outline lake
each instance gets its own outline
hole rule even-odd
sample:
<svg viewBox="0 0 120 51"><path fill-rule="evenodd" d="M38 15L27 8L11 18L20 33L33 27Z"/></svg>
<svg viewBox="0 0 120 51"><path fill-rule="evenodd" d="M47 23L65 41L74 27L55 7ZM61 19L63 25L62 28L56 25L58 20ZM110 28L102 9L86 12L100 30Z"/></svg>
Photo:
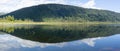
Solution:
<svg viewBox="0 0 120 51"><path fill-rule="evenodd" d="M116 25L112 24L106 25L108 24L104 25L91 25L82 24L78 25L0 25L0 51L120 51L120 25L118 24Z"/></svg>

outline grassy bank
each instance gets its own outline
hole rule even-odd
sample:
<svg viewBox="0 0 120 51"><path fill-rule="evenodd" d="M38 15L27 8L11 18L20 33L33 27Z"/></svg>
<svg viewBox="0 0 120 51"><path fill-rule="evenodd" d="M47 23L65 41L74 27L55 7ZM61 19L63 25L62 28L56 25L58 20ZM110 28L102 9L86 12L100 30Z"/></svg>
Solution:
<svg viewBox="0 0 120 51"><path fill-rule="evenodd" d="M0 24L29 24L42 25L54 25L67 24L120 24L120 22L0 22Z"/></svg>
<svg viewBox="0 0 120 51"><path fill-rule="evenodd" d="M86 20L79 18L69 17L65 17L65 19L61 18L45 18L44 17L43 22L34 22L33 20L29 19L25 18L27 19L15 19L14 16L12 16L8 15L8 16L1 18L0 19L0 24L33 24L38 25L36 24L41 25L54 25L67 24L120 24L120 22L115 21L113 22L107 21L101 22L103 21L96 22L98 21L92 21L94 22Z"/></svg>

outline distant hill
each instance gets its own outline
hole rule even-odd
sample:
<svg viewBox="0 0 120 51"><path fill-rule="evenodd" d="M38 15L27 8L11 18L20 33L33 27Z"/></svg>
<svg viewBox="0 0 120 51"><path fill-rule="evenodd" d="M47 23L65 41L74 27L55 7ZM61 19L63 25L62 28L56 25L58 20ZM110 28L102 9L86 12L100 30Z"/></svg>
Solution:
<svg viewBox="0 0 120 51"><path fill-rule="evenodd" d="M120 13L118 13L106 10L89 9L75 6L68 5L56 4L43 4L39 5L30 7L23 8L19 10L17 10L13 12L9 13L5 15L0 16L1 17L8 16L6 15L11 15L15 17L17 19L30 19L34 21L48 21L46 20L50 21L48 20L53 21L51 20L60 21L67 21L65 20L70 21L75 21L79 22L84 21L98 21L102 22L107 21L115 22L116 21L120 21Z"/></svg>
<svg viewBox="0 0 120 51"><path fill-rule="evenodd" d="M0 12L0 15L4 15L6 13Z"/></svg>

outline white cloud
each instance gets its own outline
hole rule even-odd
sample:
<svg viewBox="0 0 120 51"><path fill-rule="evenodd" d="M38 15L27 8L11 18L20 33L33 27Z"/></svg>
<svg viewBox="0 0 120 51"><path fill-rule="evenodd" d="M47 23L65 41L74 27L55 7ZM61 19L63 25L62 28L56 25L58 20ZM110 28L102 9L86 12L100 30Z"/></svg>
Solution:
<svg viewBox="0 0 120 51"><path fill-rule="evenodd" d="M0 3L5 3L11 1L9 0L4 0L0 1Z"/></svg>
<svg viewBox="0 0 120 51"><path fill-rule="evenodd" d="M101 9L99 8L94 6L96 5L95 0L89 0L89 1L85 3L81 3L81 0L76 0L72 1L68 0L0 0L0 12L9 12L22 8L31 6L36 5L42 4L53 3L64 4L71 5L82 6L80 7L90 8Z"/></svg>
<svg viewBox="0 0 120 51"><path fill-rule="evenodd" d="M65 43L64 42L62 43L42 43L28 40L25 40L11 35L3 33L3 34L0 35L0 51L8 51L12 48L22 48L20 47L26 48L24 47L31 48L37 47L44 48L49 46L62 47L63 47Z"/></svg>
<svg viewBox="0 0 120 51"><path fill-rule="evenodd" d="M95 38L89 38L81 40L83 42L89 45L89 46L94 47L96 42L95 41L99 39L102 39L102 37L99 37Z"/></svg>
<svg viewBox="0 0 120 51"><path fill-rule="evenodd" d="M0 0L0 9L1 7L0 12L9 12L22 8L31 6L41 4L54 3L65 4L64 0Z"/></svg>
<svg viewBox="0 0 120 51"><path fill-rule="evenodd" d="M82 5L83 7L90 8L94 8L95 4L95 0L89 0L88 2Z"/></svg>
<svg viewBox="0 0 120 51"><path fill-rule="evenodd" d="M95 0L90 0L87 2L82 4L81 6L85 8L91 8L98 9L102 9L95 6L96 5Z"/></svg>
<svg viewBox="0 0 120 51"><path fill-rule="evenodd" d="M90 46L94 47L95 45L95 41L99 39L102 39L102 37L94 38L89 38L76 41L67 42L55 43L44 43L32 41L23 39L13 36L12 35L1 32L0 33L0 51L10 51L8 50L15 48L13 49L18 49L22 47L23 48L36 48L34 47L45 48L51 46L62 48L62 47L71 45L71 46L75 45L88 44Z"/></svg>

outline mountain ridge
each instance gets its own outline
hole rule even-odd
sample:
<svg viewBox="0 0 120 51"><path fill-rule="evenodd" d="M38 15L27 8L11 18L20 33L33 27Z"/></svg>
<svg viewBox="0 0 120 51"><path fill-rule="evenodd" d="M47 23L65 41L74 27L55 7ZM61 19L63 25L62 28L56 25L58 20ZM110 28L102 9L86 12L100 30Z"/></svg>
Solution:
<svg viewBox="0 0 120 51"><path fill-rule="evenodd" d="M24 8L14 11L5 15L0 16L1 17L3 17L8 15L12 15L16 18L14 19L30 19L34 21L44 21L44 17L45 19L47 18L48 20L52 18L57 20L60 19L64 19L61 21L67 20L71 21L75 21L77 20L78 22L85 21L101 21L99 22L112 21L110 22L120 21L120 13L112 12L113 11L103 10L91 9L79 7L70 5L55 4L40 4L42 5L38 5ZM74 19L72 20L69 19Z"/></svg>

